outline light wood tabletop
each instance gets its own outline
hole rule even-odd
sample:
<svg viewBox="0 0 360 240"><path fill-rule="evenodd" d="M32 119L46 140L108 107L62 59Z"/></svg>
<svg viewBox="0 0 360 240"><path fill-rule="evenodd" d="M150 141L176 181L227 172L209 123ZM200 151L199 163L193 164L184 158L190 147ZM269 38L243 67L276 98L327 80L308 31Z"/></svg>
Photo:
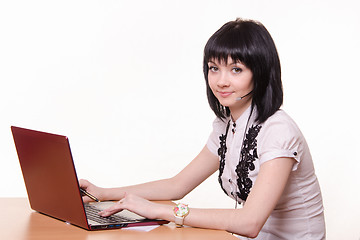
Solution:
<svg viewBox="0 0 360 240"><path fill-rule="evenodd" d="M1 216L0 223L0 239L8 240L51 240L55 239L68 240L126 240L140 239L153 240L199 240L203 239L210 240L232 240L238 239L226 231L204 229L187 227L177 229L173 223L166 224L148 232L133 230L118 229L110 230L89 231L53 218L31 210L29 203L27 198L0 198L0 208Z"/></svg>

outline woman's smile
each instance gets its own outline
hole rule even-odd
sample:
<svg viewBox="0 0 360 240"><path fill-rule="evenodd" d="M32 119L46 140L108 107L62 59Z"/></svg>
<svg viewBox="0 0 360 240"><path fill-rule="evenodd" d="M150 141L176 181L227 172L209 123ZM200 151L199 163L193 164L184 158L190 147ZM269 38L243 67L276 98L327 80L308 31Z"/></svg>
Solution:
<svg viewBox="0 0 360 240"><path fill-rule="evenodd" d="M223 98L226 98L233 94L233 92L225 91L217 91L219 95Z"/></svg>

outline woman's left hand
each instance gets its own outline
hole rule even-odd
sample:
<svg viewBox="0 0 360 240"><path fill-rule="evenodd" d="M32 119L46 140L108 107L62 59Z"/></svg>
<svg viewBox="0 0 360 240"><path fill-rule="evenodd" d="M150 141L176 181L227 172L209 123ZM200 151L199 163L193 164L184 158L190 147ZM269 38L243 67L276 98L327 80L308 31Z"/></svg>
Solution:
<svg viewBox="0 0 360 240"><path fill-rule="evenodd" d="M112 206L111 207L100 212L99 213L100 216L106 217L112 215L125 209L135 213L149 219L155 219L160 218L162 210L163 211L171 211L171 207L170 205L166 205L155 203L140 197L133 194L128 194L126 193L124 198L117 202Z"/></svg>

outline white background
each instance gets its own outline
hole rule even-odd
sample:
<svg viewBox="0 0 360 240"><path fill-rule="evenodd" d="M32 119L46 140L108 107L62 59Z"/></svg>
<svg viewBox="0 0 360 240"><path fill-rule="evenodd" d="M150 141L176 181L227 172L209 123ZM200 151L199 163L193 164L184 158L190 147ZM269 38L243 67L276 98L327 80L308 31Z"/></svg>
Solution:
<svg viewBox="0 0 360 240"><path fill-rule="evenodd" d="M239 17L259 20L268 28L277 45L282 65L283 81L285 96L283 108L295 119L308 141L322 190L324 199L328 239L359 239L360 202L359 155L360 142L358 137L360 116L358 104L360 40L360 9L356 0L330 1L269 1L265 0L247 1L180 0L176 1L143 0L131 1L113 1L73 0L51 1L1 0L0 5L0 178L0 197L25 197L26 193L10 130L13 125L61 134L69 137L79 178L86 178L101 186L116 186L132 184L173 176L187 164L203 147L209 135L214 116L207 104L202 69L202 52L207 39L224 23ZM186 197L185 201L193 207L233 207L234 203L223 194L214 175Z"/></svg>

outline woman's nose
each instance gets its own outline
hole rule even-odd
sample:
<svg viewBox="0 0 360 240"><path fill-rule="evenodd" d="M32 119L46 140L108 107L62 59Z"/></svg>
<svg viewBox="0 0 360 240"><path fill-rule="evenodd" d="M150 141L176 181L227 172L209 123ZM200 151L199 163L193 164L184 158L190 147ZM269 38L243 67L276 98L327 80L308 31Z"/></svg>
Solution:
<svg viewBox="0 0 360 240"><path fill-rule="evenodd" d="M228 76L226 74L222 73L223 74L220 74L218 79L217 84L219 87L225 87L229 86L229 82L230 84Z"/></svg>

